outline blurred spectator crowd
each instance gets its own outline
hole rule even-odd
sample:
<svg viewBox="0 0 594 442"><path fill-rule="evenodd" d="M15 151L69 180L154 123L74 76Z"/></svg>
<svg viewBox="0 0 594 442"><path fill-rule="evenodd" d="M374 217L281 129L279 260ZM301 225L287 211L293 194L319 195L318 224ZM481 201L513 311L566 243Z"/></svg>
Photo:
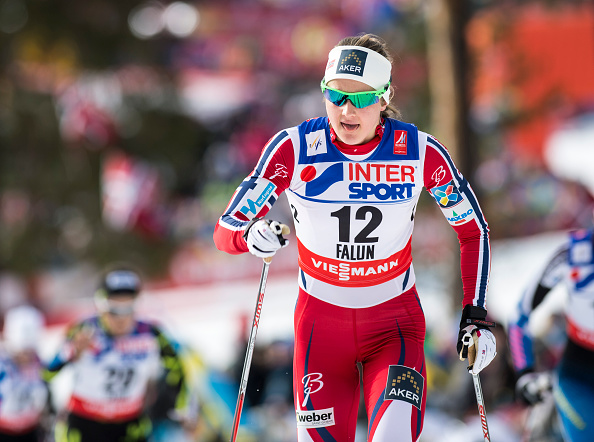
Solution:
<svg viewBox="0 0 594 442"><path fill-rule="evenodd" d="M4 0L0 25L2 78L0 101L1 150L0 220L0 266L26 274L45 269L65 269L83 262L97 267L113 259L135 259L153 278L176 284L199 283L257 273L248 264L244 272L225 272L228 258L217 254L211 240L213 225L235 187L250 170L264 144L278 130L325 112L318 87L327 52L341 37L369 30L385 38L398 60L395 72L396 101L406 119L431 132L426 41L428 18L444 4L417 0L323 1L276 0L181 2L117 2L98 0L73 5L65 0L50 3ZM557 124L592 105L594 92L587 72L594 72L594 62L576 52L590 49L582 38L594 19L592 11L579 1L497 5L482 1L468 2L467 44L472 61L470 117L477 144L477 168L468 172L483 205L495 239L567 228L577 224L589 195L578 187L551 174L542 158L544 138ZM541 43L561 39L554 26L569 30L564 36L571 44L557 64L572 60L571 73L582 72L576 79L557 67L550 76L540 75ZM448 228L444 224L436 229L434 241L448 242ZM420 261L432 253L421 240L417 246ZM290 218L285 204L276 204L280 219ZM419 208L439 217L427 198Z"/></svg>
<svg viewBox="0 0 594 442"><path fill-rule="evenodd" d="M430 132L430 97L426 45L427 19L443 2L415 0L233 0L172 2L91 0L85 2L5 0L0 1L0 296L0 314L23 302L32 302L48 315L49 324L62 322L76 311L83 293L90 293L96 269L113 260L133 260L150 276L152 287L200 284L257 276L261 263L246 257L229 257L213 249L212 230L231 193L254 164L264 144L279 129L324 113L319 84L328 51L341 37L365 31L377 33L387 41L397 60L394 82L397 87L396 102L406 120ZM594 10L584 1L505 1L474 0L467 3L469 17L466 36L471 63L470 124L477 143L477 166L468 176L478 194L495 240L587 225L591 219L592 196L581 185L553 174L544 157L547 138L567 121L594 110L594 39ZM256 352L249 395L255 421L276 422L267 440L277 440L294 421L279 418L280 414L291 415L290 343L276 342ZM433 372L432 410L458 410L454 424L475 413L470 378L453 372L452 352L437 347L427 350ZM413 246L417 265L431 267L439 280L453 254L443 253L453 234L429 198L422 198ZM516 430L524 416L513 405L508 361L502 347L496 376L486 375L498 385L484 384L488 410L505 406L501 419ZM236 367L223 375L209 373L208 388L228 389L234 402ZM293 245L274 262L277 272L293 272L296 252ZM281 200L270 217L284 221L290 220L287 204ZM203 434L216 441L218 423ZM431 441L431 419L429 410L425 437Z"/></svg>

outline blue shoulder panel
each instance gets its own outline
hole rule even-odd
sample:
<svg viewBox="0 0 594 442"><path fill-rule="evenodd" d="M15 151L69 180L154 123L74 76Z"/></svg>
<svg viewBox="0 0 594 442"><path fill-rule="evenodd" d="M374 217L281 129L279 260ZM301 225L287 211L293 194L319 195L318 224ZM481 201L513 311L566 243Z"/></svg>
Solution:
<svg viewBox="0 0 594 442"><path fill-rule="evenodd" d="M406 123L393 119L386 118L385 121L385 129L383 137L377 150L369 159L374 161L381 160L419 160L419 152L418 131L417 127L412 124Z"/></svg>
<svg viewBox="0 0 594 442"><path fill-rule="evenodd" d="M300 142L299 164L313 164L323 162L349 161L330 140L330 129L327 117L320 117L303 122L298 126ZM396 120L387 118L385 122L385 129L384 134L376 151L369 157L368 161L419 160L418 130L416 126Z"/></svg>

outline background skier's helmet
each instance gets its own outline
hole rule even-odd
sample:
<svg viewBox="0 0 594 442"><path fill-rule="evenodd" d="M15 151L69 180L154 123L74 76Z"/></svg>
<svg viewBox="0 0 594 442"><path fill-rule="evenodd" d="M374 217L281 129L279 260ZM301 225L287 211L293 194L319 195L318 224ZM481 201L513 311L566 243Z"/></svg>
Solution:
<svg viewBox="0 0 594 442"><path fill-rule="evenodd" d="M15 353L30 350L37 351L37 347L42 335L45 324L44 318L41 312L34 307L26 305L23 305L9 309L5 315L3 335L5 345L8 351Z"/></svg>

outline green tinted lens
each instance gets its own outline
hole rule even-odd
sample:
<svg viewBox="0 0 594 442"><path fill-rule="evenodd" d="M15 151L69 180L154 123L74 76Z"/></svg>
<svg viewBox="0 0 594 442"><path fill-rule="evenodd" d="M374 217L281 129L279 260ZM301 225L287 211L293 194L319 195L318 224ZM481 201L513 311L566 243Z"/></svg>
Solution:
<svg viewBox="0 0 594 442"><path fill-rule="evenodd" d="M363 108L379 102L379 97L373 92L361 94L356 95L352 94L347 97L353 104L357 108Z"/></svg>
<svg viewBox="0 0 594 442"><path fill-rule="evenodd" d="M386 90L378 91L366 92L348 93L327 87L323 81L321 87L324 97L337 106L341 106L345 104L346 100L349 100L357 108L361 109L379 102L379 98Z"/></svg>
<svg viewBox="0 0 594 442"><path fill-rule="evenodd" d="M326 87L323 91L323 93L324 97L330 101L332 103L337 106L342 106L346 101L348 97L348 94L345 94L339 91L327 88Z"/></svg>

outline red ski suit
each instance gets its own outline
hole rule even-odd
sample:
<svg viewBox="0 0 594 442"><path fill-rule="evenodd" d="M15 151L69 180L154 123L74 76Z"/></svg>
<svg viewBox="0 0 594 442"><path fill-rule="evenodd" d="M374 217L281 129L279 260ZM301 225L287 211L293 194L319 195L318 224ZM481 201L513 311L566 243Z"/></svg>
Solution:
<svg viewBox="0 0 594 442"><path fill-rule="evenodd" d="M447 150L434 138L412 125L391 119L384 119L378 127L375 139L363 146L348 146L338 141L326 118L316 118L280 132L267 143L254 170L240 185L215 228L214 239L218 249L235 254L249 251L242 235L250 220L266 214L282 192L286 192L292 211L299 255L299 295L295 311L294 387L298 441L354 441L359 398L359 370L361 366L364 397L369 422L368 441L417 441L422 429L426 395L426 372L424 356L425 322L420 300L416 292L411 253L411 239L417 202L423 186L429 191L458 235L461 253L461 270L464 292L463 305L470 304L484 308L490 267L490 249L487 223L468 183L456 168Z"/></svg>

